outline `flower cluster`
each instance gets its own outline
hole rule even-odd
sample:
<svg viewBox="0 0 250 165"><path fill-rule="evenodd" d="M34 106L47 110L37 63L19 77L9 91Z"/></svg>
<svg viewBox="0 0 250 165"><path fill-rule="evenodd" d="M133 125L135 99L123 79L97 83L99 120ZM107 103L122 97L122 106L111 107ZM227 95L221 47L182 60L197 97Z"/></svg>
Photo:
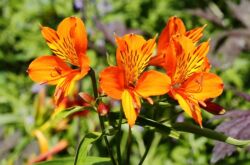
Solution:
<svg viewBox="0 0 250 165"><path fill-rule="evenodd" d="M146 41L142 36L134 34L127 34L121 37L115 35L117 47L116 52L116 66L110 66L104 69L99 75L99 82L101 90L110 97L121 101L124 113L129 125L132 127L135 123L141 108L141 99L146 99L149 103L153 104L153 100L149 97L167 94L178 102L181 108L197 122L202 127L202 120L200 106L206 107L207 101L220 95L223 90L223 81L216 75L209 72L211 67L207 56L209 48L209 41L199 43L205 26L196 28L187 32L181 19L175 17L171 17L160 35L157 46L155 37ZM36 82L57 85L54 96L56 105L59 105L70 92L76 81L82 79L90 71L89 60L86 54L87 46L87 35L84 24L78 17L70 17L63 20L59 25L56 31L47 27L41 27L42 34L54 55L52 56L43 56L36 59L31 63L27 71L31 79ZM165 71L164 73L154 70L146 70L149 65L162 67ZM157 49L157 55L153 54L156 47ZM70 67L74 65L74 69Z"/></svg>

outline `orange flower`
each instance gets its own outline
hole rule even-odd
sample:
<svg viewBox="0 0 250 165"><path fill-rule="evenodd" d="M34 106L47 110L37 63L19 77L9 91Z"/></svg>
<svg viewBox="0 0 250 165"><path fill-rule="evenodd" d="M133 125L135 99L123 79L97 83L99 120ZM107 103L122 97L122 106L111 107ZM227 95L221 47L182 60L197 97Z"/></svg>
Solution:
<svg viewBox="0 0 250 165"><path fill-rule="evenodd" d="M208 73L209 68L208 61L206 55L209 49L209 42L204 42L197 46L193 42L191 39L183 35L179 34L174 37L170 40L169 45L167 49L167 53L165 57L165 62L164 67L167 71L167 75L171 78L171 86L169 94L175 99L178 100L179 104L184 111L188 113L188 115L192 116L197 123L202 127L202 119L199 105L206 106L205 101L210 98L214 98L220 95L223 91L223 83L221 79L216 75L212 73Z"/></svg>
<svg viewBox="0 0 250 165"><path fill-rule="evenodd" d="M152 70L143 72L147 65L152 55L155 45L155 39L151 39L147 41L142 37L138 35L133 34L129 34L122 37L116 37L116 41L118 46L116 53L117 66L111 66L103 70L100 74L100 86L105 93L109 96L115 99L122 100L122 104L124 112L130 126L134 125L139 112L141 107L140 97L145 98L149 100L149 96L160 95L167 93L169 90L169 86L170 80L168 76L162 73Z"/></svg>
<svg viewBox="0 0 250 165"><path fill-rule="evenodd" d="M61 22L58 27L56 31L48 27L41 27L41 32L47 43L50 48L55 56L51 56L47 55L40 57L31 62L27 71L31 79L36 82L49 84L52 85L57 85L54 96L56 104L57 106L62 101L64 97L68 95L75 82L83 77L88 73L89 69L89 60L86 55L87 43L87 36L84 24L79 18L75 17L68 17ZM67 63L74 65L76 69L71 69Z"/></svg>
<svg viewBox="0 0 250 165"><path fill-rule="evenodd" d="M152 65L159 66L163 66L164 61L164 57L167 53L167 49L169 45L169 43L172 37L177 34L181 34L186 36L187 37L192 40L193 43L195 43L199 41L203 34L202 33L205 26L196 28L189 31L187 31L183 22L180 18L174 16L170 18L165 27L161 33L161 34L159 37L158 46L157 51L158 51L156 56L152 57L149 64Z"/></svg>

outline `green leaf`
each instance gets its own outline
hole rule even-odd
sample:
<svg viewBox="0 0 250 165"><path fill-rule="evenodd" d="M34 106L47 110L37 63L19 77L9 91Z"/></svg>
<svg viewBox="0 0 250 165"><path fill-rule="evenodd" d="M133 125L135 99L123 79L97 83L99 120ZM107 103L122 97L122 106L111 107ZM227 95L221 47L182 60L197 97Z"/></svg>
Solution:
<svg viewBox="0 0 250 165"><path fill-rule="evenodd" d="M89 165L111 165L112 163L110 162L110 158L106 157L99 157L90 156L86 157L85 161L80 164ZM66 157L68 158L64 158L52 160L39 163L36 164L38 165L70 165L74 164L74 157Z"/></svg>
<svg viewBox="0 0 250 165"><path fill-rule="evenodd" d="M0 117L0 126L7 124L13 123L17 123L21 122L21 120L20 116L12 114L1 114Z"/></svg>
<svg viewBox="0 0 250 165"><path fill-rule="evenodd" d="M109 157L95 157L91 156L91 157L88 156L84 162L85 163L81 163L81 164L88 165L112 165L112 164Z"/></svg>
<svg viewBox="0 0 250 165"><path fill-rule="evenodd" d="M88 133L82 140L80 143L78 148L77 151L74 163L74 165L81 165L86 161L88 150L89 145L94 142L100 138L102 134L99 132L91 132L93 133Z"/></svg>
<svg viewBox="0 0 250 165"><path fill-rule="evenodd" d="M37 163L37 165L63 165L61 164L66 165L72 165L74 162L74 157L65 157L67 158L62 158L48 161L40 162L42 163Z"/></svg>
<svg viewBox="0 0 250 165"><path fill-rule="evenodd" d="M52 117L53 122L54 121L56 121L66 118L75 113L83 110L86 109L90 110L92 107L87 107L78 106L70 108L60 111L62 112L59 112Z"/></svg>
<svg viewBox="0 0 250 165"><path fill-rule="evenodd" d="M114 66L115 65L112 59L112 58L108 52L106 52L106 56L107 62L109 66Z"/></svg>

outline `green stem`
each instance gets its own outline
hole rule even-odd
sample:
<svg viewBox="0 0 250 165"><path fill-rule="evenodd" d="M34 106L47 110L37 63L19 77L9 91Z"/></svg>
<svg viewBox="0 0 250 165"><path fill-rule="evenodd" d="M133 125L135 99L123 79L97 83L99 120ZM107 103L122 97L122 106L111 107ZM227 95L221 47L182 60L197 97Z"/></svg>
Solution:
<svg viewBox="0 0 250 165"><path fill-rule="evenodd" d="M169 134L174 131L171 130L173 130L183 132L191 133L205 137L223 142L240 147L243 147L250 146L250 140L241 140L230 137L223 134L224 133L217 132L213 130L205 128L201 128L198 126L184 122L178 123L174 123L171 125L164 125L155 121L151 119L146 118L139 116L138 117L136 123L141 126L149 126L153 127L158 131L162 133L170 135ZM112 116L117 118L118 115L114 113L111 113Z"/></svg>
<svg viewBox="0 0 250 165"><path fill-rule="evenodd" d="M127 143L127 152L126 163L125 164L129 165L130 163L131 148L132 146L132 136L131 127L129 126L128 138Z"/></svg>
<svg viewBox="0 0 250 165"><path fill-rule="evenodd" d="M175 130L180 131L192 133L206 137L216 140L241 147L248 146L250 145L250 140L241 140L235 139L231 137L229 137L223 134L206 128L202 128L202 129L199 127L188 123L182 122L184 123L176 123L172 125Z"/></svg>
<svg viewBox="0 0 250 165"><path fill-rule="evenodd" d="M118 126L118 131L116 140L117 146L116 144L117 150L117 152L118 164L122 164L121 151L120 146L121 136L121 132L122 118L123 118L122 113L122 108L120 108L120 114Z"/></svg>
<svg viewBox="0 0 250 165"><path fill-rule="evenodd" d="M140 125L146 125L154 127L161 132L164 133L170 134L172 129L179 131L196 134L197 135L203 136L211 139L216 140L230 144L241 147L249 146L250 144L250 140L240 140L229 137L223 134L210 129L205 128L201 128L198 126L190 124L185 122L179 123L175 123L170 126L164 125L156 122L156 121L149 119L141 117L138 117L137 120L138 123L140 123Z"/></svg>
<svg viewBox="0 0 250 165"><path fill-rule="evenodd" d="M149 138L150 136L149 141L149 143L147 143L147 146L145 151L139 163L139 165L142 165L147 155L152 144L153 139L155 131L154 130L149 132ZM153 110L153 119L156 120L158 112L158 108L154 108L157 106L154 106L152 110Z"/></svg>
<svg viewBox="0 0 250 165"><path fill-rule="evenodd" d="M110 156L111 160L114 165L116 165L116 162L112 153L112 149L110 145L106 135L105 132L105 126L104 121L101 115L98 112L99 121L101 126L101 130L104 138L104 140L106 144L108 152ZM98 103L98 91L96 78L94 70L91 68L89 72L89 74L91 78L93 89L94 95L96 102L97 105Z"/></svg>
<svg viewBox="0 0 250 165"><path fill-rule="evenodd" d="M95 99L97 100L98 96L98 91L96 78L94 70L91 68L90 69L89 74L91 78L93 90Z"/></svg>

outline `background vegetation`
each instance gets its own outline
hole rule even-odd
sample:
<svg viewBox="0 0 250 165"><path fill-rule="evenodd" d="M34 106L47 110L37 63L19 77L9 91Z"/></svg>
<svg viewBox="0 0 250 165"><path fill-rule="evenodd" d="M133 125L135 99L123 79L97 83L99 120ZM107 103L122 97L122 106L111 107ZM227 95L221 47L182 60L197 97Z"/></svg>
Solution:
<svg viewBox="0 0 250 165"><path fill-rule="evenodd" d="M246 0L211 0L204 0L200 1L190 0L179 1L171 0L126 0L120 1L110 0L0 0L0 7L0 164L22 164L36 160L40 152L36 130L42 130L45 138L44 144L48 143L48 148L52 149L61 144L62 140L66 140L65 147L52 157L54 158L74 155L80 140L87 132L99 129L98 117L93 112L54 123L44 124L48 122L55 108L50 97L53 93L53 87L43 86L33 83L26 74L26 70L30 62L36 57L51 53L41 35L39 26L43 25L55 28L63 18L74 15L82 18L88 31L89 48L88 55L91 59L91 64L98 72L108 65L106 56L108 52L111 64L115 62L115 48L113 36L114 31L119 36L132 32L142 34L147 38L160 33L170 16L176 15L182 18L189 29L207 24L204 35L204 39L211 38L211 48L209 57L212 61L213 69L225 82L225 92L215 101L226 108L228 112L223 117L214 116L203 111L204 121L204 127L214 129L236 138L245 139L250 139L250 9L250 2ZM250 164L250 158L249 149L240 149L191 134L181 134L178 140L161 134L153 134L141 127L135 125L133 133L133 141L131 163L136 164L145 150L146 144L153 143L144 164L146 165L152 162L156 164L178 165L187 164L203 165L212 163L219 164ZM98 141L90 151L91 155L107 156L103 141ZM90 92L91 88L89 78L82 82L82 91ZM121 143L123 149L126 145L127 129L124 125ZM180 113L176 120L181 121L186 120L194 122ZM165 108L166 113L171 113L170 108ZM118 105L117 101L111 103Z"/></svg>

